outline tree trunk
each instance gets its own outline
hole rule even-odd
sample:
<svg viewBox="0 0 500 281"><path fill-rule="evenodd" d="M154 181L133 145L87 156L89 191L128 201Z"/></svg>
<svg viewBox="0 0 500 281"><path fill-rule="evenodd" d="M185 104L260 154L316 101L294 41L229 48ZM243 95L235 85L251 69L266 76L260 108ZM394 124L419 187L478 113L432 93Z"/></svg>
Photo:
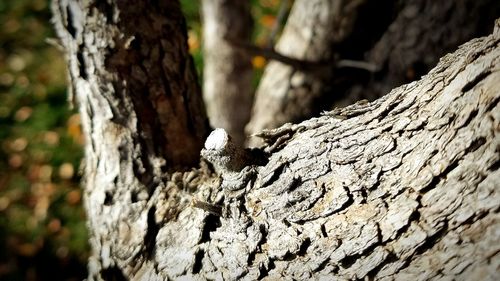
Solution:
<svg viewBox="0 0 500 281"><path fill-rule="evenodd" d="M455 50L457 46L476 37L484 36L490 33L491 24L500 13L500 2L495 0L461 0L442 2L430 0L406 0L395 18L379 40L367 49L365 56L366 60L376 65L381 69L373 76L363 75L364 79L358 81L361 85L353 85L344 93L333 102L337 106L344 106L362 99L373 100L387 93L393 88L418 79L436 65L440 57L449 52ZM342 53L349 53L351 43L347 42Z"/></svg>
<svg viewBox="0 0 500 281"><path fill-rule="evenodd" d="M86 139L84 167L84 203L87 213L91 247L93 251L89 261L89 279L120 280L126 276L133 276L142 265L137 261L148 260L155 253L155 239L158 228L155 222L155 210L160 212L166 208L171 216L182 203L175 201L176 187L164 186L164 179L172 179L172 171L182 171L198 165L200 149L209 129L192 60L188 53L185 22L178 1L132 1L62 0L53 1L54 25L66 52L70 80L79 110ZM158 197L169 195L170 204L156 207Z"/></svg>
<svg viewBox="0 0 500 281"><path fill-rule="evenodd" d="M298 122L317 115L322 111L351 104L362 99L373 100L387 93L393 88L418 79L436 65L438 59L461 44L475 37L483 36L489 33L491 23L500 13L500 3L494 0L460 0L443 3L431 0L389 1L375 1L371 0L353 1L334 0L330 1L296 1L285 30L276 48L278 52L291 57L307 61L319 62L322 66L321 71L303 71L292 66L272 61L267 67L256 94L256 99L251 120L247 127L249 135L267 128L274 128L287 122ZM338 62L347 60L365 61L373 66L370 70L357 67L343 67Z"/></svg>
<svg viewBox="0 0 500 281"><path fill-rule="evenodd" d="M206 123L196 90L194 75L187 51L184 23L177 3L110 1L104 4L59 1L54 4L56 27L66 49L70 74L87 137L85 167L85 206L88 212L93 254L89 262L89 280L184 280L325 279L427 280L431 279L496 280L500 263L499 131L500 123L500 21L496 22L494 35L473 40L446 57L422 80L401 87L371 103L359 103L295 125L288 125L261 134L267 144L263 150L246 151L233 145L223 132L216 131L207 140L202 153L219 175L210 173L210 165L186 172L171 171L188 167L189 163L177 154L182 142L192 140L191 148L198 154L200 137L205 135ZM177 106L176 100L183 100L183 106Z"/></svg>
<svg viewBox="0 0 500 281"><path fill-rule="evenodd" d="M249 119L253 99L252 80L252 65L249 57L233 48L229 42L249 42L252 30L252 20L250 12L250 5L249 1L231 0L202 0L203 30L204 64L203 87L203 93L211 125L216 128L224 128L231 134L237 143L242 144L245 139L244 128Z"/></svg>
<svg viewBox="0 0 500 281"><path fill-rule="evenodd" d="M330 46L335 42L341 42L350 32L356 20L356 10L365 0L352 1L332 0L298 0L294 3L287 22L276 48L279 53L294 58L318 63L332 61L332 54ZM288 122L303 120L305 116L310 117L313 113L315 101L324 89L326 83L331 77L331 73L315 73L305 72L280 62L271 61L266 68L256 93L256 99L252 111L252 117L246 128L249 135L259 132L263 129L274 128ZM252 139L251 144L257 144Z"/></svg>

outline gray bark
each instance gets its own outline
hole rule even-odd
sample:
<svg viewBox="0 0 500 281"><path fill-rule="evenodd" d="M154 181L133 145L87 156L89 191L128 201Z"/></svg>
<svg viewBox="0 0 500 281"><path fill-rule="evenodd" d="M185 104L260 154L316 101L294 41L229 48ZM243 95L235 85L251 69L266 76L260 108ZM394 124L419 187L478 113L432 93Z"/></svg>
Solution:
<svg viewBox="0 0 500 281"><path fill-rule="evenodd" d="M250 57L238 51L231 46L230 41L245 43L250 41L252 29L252 19L250 13L250 1L230 0L202 0L203 29L204 66L203 85L203 94L208 114L212 127L225 129L231 134L237 143L243 144L245 137L244 128L250 117L250 112L253 100L252 79L253 72Z"/></svg>
<svg viewBox="0 0 500 281"><path fill-rule="evenodd" d="M462 0L442 2L430 0L412 0L404 2L404 6L382 36L365 54L365 59L380 67L380 72L362 82L362 87L355 85L349 89L334 102L335 106L344 106L361 99L373 100L387 93L395 87L418 79L436 65L440 57L447 53L452 51L459 45L475 37L484 36L490 32L491 24L498 16L500 12L500 2L493 0Z"/></svg>
<svg viewBox="0 0 500 281"><path fill-rule="evenodd" d="M148 102L182 99L195 82L185 43L185 32L178 5L172 2L167 4L135 2L99 6L61 0L54 4L56 27L66 49L70 75L87 137L84 186L93 253L89 262L89 280L227 280L326 279L471 280L496 280L500 263L500 194L499 154L500 98L500 21L496 22L495 34L468 42L454 53L443 57L439 65L421 80L401 87L371 103L360 103L330 112L321 117L263 133L266 162L251 158L264 152L243 150L232 147L210 162L220 163L217 176L202 162L201 168L185 172L165 172L185 162L169 156L179 147L166 147L156 136L187 138L182 134L166 134L162 123L152 121L175 115L174 124L185 124L186 120L200 120L193 134L205 135L204 118L189 115L204 112L196 107L183 115L174 107L145 107ZM241 189L226 184L240 170L243 176L249 166L255 171L254 177ZM167 97L159 98L143 80L156 85L151 75L159 75L164 86L173 89ZM155 45L164 56L158 61L164 73L147 72L155 66L134 69L140 63L156 56ZM141 30L148 30L138 45L152 51L135 52L143 48L127 48L130 35L142 35ZM208 142L205 148L221 148L218 142ZM139 84L149 91L136 92ZM154 108L157 115L151 116L147 109ZM148 35L162 39L148 41ZM233 157L244 159L245 163L234 161Z"/></svg>
<svg viewBox="0 0 500 281"><path fill-rule="evenodd" d="M247 128L249 135L265 128L274 128L287 122L298 122L314 116L318 116L321 111L351 104L362 99L373 100L387 93L393 88L418 79L436 65L438 59L448 52L453 51L459 45L475 37L484 36L490 32L490 26L500 11L500 3L494 0L462 0L443 2L429 0L390 1L337 1L322 1L318 4L313 1L296 1L296 6L302 5L293 11L288 24L292 32L283 34L277 47L278 52L303 60L324 62L320 73L308 71L304 72L290 65L285 65L275 62L269 64L256 94L256 102L251 121ZM375 67L375 72L352 68L340 68L334 63L345 59L365 61ZM306 14L319 5L323 5L323 9L318 9L321 13L309 18ZM296 43L298 34L305 34L313 39L306 37L302 42ZM327 3L341 9L326 8ZM331 21L320 21L324 18L329 18ZM312 53L314 57L308 57L307 53ZM321 15L331 13L328 17Z"/></svg>
<svg viewBox="0 0 500 281"><path fill-rule="evenodd" d="M275 48L280 54L297 59L318 63L328 61L333 61L331 47L335 42L341 42L350 32L357 19L356 15L357 9L365 0L350 1L334 0L296 0L293 5L282 34ZM275 61L271 61L266 67L257 91L250 121L246 128L247 133L251 135L265 129L274 128L288 122L294 122L313 115L313 102L321 95L326 83L331 77L329 69L321 74L301 71L292 66ZM256 140L251 140L250 144L257 144Z"/></svg>
<svg viewBox="0 0 500 281"><path fill-rule="evenodd" d="M61 0L53 1L54 25L65 51L72 92L79 110L86 139L85 158L82 164L84 176L84 206L87 212L91 247L93 252L89 262L89 279L120 280L127 276L133 276L142 265L136 262L154 255L156 234L155 209L161 213L167 207L169 216L175 216L178 203L174 199L177 188L164 185L164 180L175 178L170 171L182 171L198 165L200 151L209 128L192 60L188 53L185 22L178 1L133 1ZM169 198L171 206L156 206L160 191Z"/></svg>

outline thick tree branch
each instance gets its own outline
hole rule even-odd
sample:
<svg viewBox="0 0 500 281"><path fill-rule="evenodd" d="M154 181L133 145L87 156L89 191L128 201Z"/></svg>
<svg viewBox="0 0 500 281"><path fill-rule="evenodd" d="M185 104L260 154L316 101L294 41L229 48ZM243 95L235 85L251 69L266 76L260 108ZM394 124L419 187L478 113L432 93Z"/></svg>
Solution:
<svg viewBox="0 0 500 281"><path fill-rule="evenodd" d="M491 22L495 20L500 13L500 2L493 0L460 0L443 3L430 0L411 0L405 1L396 17L383 35L372 46L366 45L365 59L372 62L381 67L376 75L359 80L344 93L340 93L336 101L334 101L335 106L344 106L362 99L373 100L385 94L395 87L418 79L436 65L440 57L453 50L459 45L475 37L483 36L489 33L491 28ZM345 50L340 52L348 52L352 44L346 44Z"/></svg>
<svg viewBox="0 0 500 281"><path fill-rule="evenodd" d="M499 259L500 200L499 138L500 114L500 20L492 35L470 41L454 53L443 57L439 65L421 80L398 88L377 101L359 103L295 125L290 124L261 134L267 144L259 155L268 160L238 162L236 171L221 164L213 175L208 167L186 172L164 172L171 161L163 143L154 137L155 123L163 129L160 114L152 117L148 100L142 101L137 97L145 80L157 86L147 74L155 65L140 67L144 54L158 58L163 72L161 86L176 90L183 89L180 77L194 81L188 66L185 30L177 34L174 27L183 26L178 4L170 2L126 3L129 11L118 3L88 5L84 3L61 0L54 4L55 22L67 52L70 73L87 138L85 168L85 206L88 212L93 254L89 262L89 280L156 280L179 279L249 280L310 279L438 279L495 280ZM227 163L217 158L245 154L249 161L256 154L228 144L225 133L205 144L211 163ZM239 170L244 171L248 162L255 173L243 186L223 186ZM162 36L159 45L138 33L124 33L130 25L142 26L144 30L155 30ZM154 89L145 87L151 103L165 102ZM176 115L181 107L160 107L167 116ZM155 45L165 56L156 56ZM144 23L134 12L146 18ZM180 93L172 90L170 98ZM185 124L182 118L176 124Z"/></svg>
<svg viewBox="0 0 500 281"><path fill-rule="evenodd" d="M300 61L311 61L316 62L335 61L330 47L336 42L340 42L349 35L357 18L357 8L363 4L366 0L352 1L330 0L326 1L320 0L299 0L294 2L290 15L281 37L275 48L277 52L288 58L292 57ZM311 116L314 109L314 102L324 89L326 81L330 80L333 73L332 65L324 71L317 71L313 73L298 71L294 67L276 62L270 62L267 66L256 93L256 100L253 107L250 121L246 128L249 135L266 128L273 128L287 122L299 121L307 116ZM298 66L303 64L294 63Z"/></svg>
<svg viewBox="0 0 500 281"><path fill-rule="evenodd" d="M440 57L470 39L489 33L489 25L500 13L500 4L493 0L462 0L449 2L445 4L430 0L392 1L377 1L367 0L362 3L350 1L322 1L316 7L313 1L304 1L300 9L293 9L289 20L290 28L284 32L276 49L281 54L298 59L317 61L344 58L352 60L368 61L376 66L376 73L346 69L336 71L328 70L316 75L296 71L291 67L275 62L270 63L256 93L256 100L251 121L247 127L249 135L263 128L272 128L287 122L297 122L319 114L323 110L328 110L337 106L345 106L363 99L374 100L395 87L419 78L435 65ZM322 12L310 17L300 14L325 4L338 5L342 10L326 8L317 10L332 13L333 22L315 25L311 24L327 18ZM312 36L310 40L293 40L297 33L303 36ZM315 53L313 55L326 57L310 57L307 52ZM296 5L303 2L296 1Z"/></svg>

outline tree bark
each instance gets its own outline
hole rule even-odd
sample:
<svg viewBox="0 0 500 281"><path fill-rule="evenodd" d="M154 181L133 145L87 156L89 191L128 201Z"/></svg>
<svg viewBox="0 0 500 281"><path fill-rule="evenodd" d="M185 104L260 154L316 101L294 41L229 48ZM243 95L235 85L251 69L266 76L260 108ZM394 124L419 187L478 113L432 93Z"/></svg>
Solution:
<svg viewBox="0 0 500 281"><path fill-rule="evenodd" d="M252 30L252 18L250 12L250 5L249 1L229 0L203 0L202 4L203 26L204 65L203 86L203 94L211 126L217 128L223 128L232 135L236 143L243 144L245 137L244 128L250 117L250 112L253 100L252 79L253 72L250 57L232 47L230 41L246 43L250 41Z"/></svg>
<svg viewBox="0 0 500 281"><path fill-rule="evenodd" d="M127 276L133 276L142 265L138 262L154 254L156 233L155 212L168 208L169 215L175 215L177 206L182 204L175 200L176 187L164 186L164 180L173 178L172 171L188 170L199 164L199 153L209 128L193 63L188 53L185 22L178 1L133 1L61 0L52 2L56 31L65 49L70 83L79 109L86 141L83 165L84 181L84 205L87 212L91 247L93 251L89 261L89 279L121 280ZM170 207L163 205L156 208L157 198L169 193Z"/></svg>
<svg viewBox="0 0 500 281"><path fill-rule="evenodd" d="M350 32L356 20L356 10L365 0L352 1L332 0L296 0L293 5L285 27L276 48L279 53L293 58L313 62L332 62L331 44L342 41ZM251 135L265 129L274 128L288 122L301 121L305 116L310 117L314 110L314 102L324 89L325 84L331 77L331 73L317 73L305 72L280 62L271 61L266 68L258 87L250 121L246 128L247 133ZM255 141L251 140L250 144L256 145Z"/></svg>
<svg viewBox="0 0 500 281"><path fill-rule="evenodd" d="M290 124L261 134L267 144L262 151L246 151L237 147L221 145L224 138L207 141L203 150L219 174L212 174L208 165L186 172L163 172L176 164L155 137L159 134L167 140L171 135L147 122L180 113L173 106L151 117L143 105L156 100L149 87L141 83L142 72L132 69L143 60L133 60L127 56L142 48L120 49L127 44L129 36L146 33L168 41L140 41L149 46L163 46L166 59L160 61L163 68L182 69L184 81L174 72L163 71L163 85L177 85L194 81L185 44L185 30L178 5L172 2L167 4L110 2L102 7L61 0L54 5L56 27L67 52L70 74L87 135L85 170L85 206L88 212L93 254L89 262L89 280L185 280L326 279L427 280L431 279L496 280L500 263L500 214L499 134L500 120L500 21L496 21L494 34L473 40L441 59L437 67L419 81L398 88L374 102L362 102L295 125ZM132 85L141 85L149 91L145 99L139 99ZM178 100L186 91L171 91L168 99ZM117 55L127 58L117 68L111 59ZM244 180L248 166L255 174L248 180ZM206 122L194 123L204 133ZM222 154L209 154L212 149L224 149ZM152 22L157 31L140 25ZM127 28L137 28L136 32L123 33ZM182 124L187 119L179 118L175 124ZM256 162L256 155L268 159ZM188 120L198 120L186 113ZM233 183L246 183L241 187Z"/></svg>
<svg viewBox="0 0 500 281"><path fill-rule="evenodd" d="M454 50L459 45L476 37L484 36L490 32L491 24L500 13L500 2L493 0L462 0L445 2L438 2L430 0L413 0L405 1L398 14L381 37L373 46L369 46L364 56L366 60L378 66L380 70L373 76L363 75L364 79L358 80L357 84L351 86L333 102L335 106L345 106L362 99L373 100L387 93L393 88L418 79L436 65L440 57ZM350 43L346 42L347 44L341 52L347 55Z"/></svg>
<svg viewBox="0 0 500 281"><path fill-rule="evenodd" d="M322 111L345 106L363 99L373 100L387 93L393 88L418 79L436 65L438 59L461 44L475 37L484 36L490 32L490 24L498 15L500 8L498 1L490 0L462 0L443 3L430 0L392 1L367 1L354 2L350 1L319 1L324 6L328 4L341 9L318 9L322 14L315 14L309 18L310 10L317 5L312 1L296 2L297 9L293 11L287 24L293 32L284 33L277 47L278 52L307 61L323 62L320 72L304 72L296 69L292 66L274 62L269 64L257 92L251 121L247 127L249 135L266 128L274 128L287 122L298 122L317 115ZM364 61L374 67L375 71L340 66L335 63L346 59ZM297 34L305 34L315 38L309 43L297 43ZM330 18L330 21L321 21L322 18ZM307 53L314 53L313 57L309 57ZM329 17L321 16L329 12Z"/></svg>

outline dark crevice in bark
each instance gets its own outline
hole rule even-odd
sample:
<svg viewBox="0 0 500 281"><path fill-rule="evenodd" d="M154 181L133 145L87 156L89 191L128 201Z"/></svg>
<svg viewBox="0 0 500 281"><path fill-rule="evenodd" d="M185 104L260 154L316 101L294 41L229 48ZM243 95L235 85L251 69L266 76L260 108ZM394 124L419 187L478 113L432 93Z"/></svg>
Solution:
<svg viewBox="0 0 500 281"><path fill-rule="evenodd" d="M324 224L321 224L320 231L321 229L321 233L324 238L327 238L328 236L327 231L326 233L326 228Z"/></svg>
<svg viewBox="0 0 500 281"><path fill-rule="evenodd" d="M202 268L202 261L204 257L205 253L206 252L202 249L200 249L196 252L195 256L195 260L193 266L192 273L194 274L199 274Z"/></svg>
<svg viewBox="0 0 500 281"><path fill-rule="evenodd" d="M261 235L261 238L257 246L262 253L262 245L266 244L267 242L267 235L268 233L266 228L265 225L261 224L260 226L259 224L259 231Z"/></svg>
<svg viewBox="0 0 500 281"><path fill-rule="evenodd" d="M448 228L448 221L443 221L443 224L439 230L433 235L429 237L427 237L426 241L416 250L414 256L417 256L432 248L435 245L447 234Z"/></svg>
<svg viewBox="0 0 500 281"><path fill-rule="evenodd" d="M421 197L420 195L419 195L416 200L419 204L414 208L416 209L412 213L408 218L408 220L406 224L396 231L396 233L393 239L389 239L389 240L383 243L384 246L390 242L395 241L399 239L405 234L412 224L412 222L418 223L420 221L421 217L420 209L422 206L420 201Z"/></svg>
<svg viewBox="0 0 500 281"><path fill-rule="evenodd" d="M318 267L313 271L315 272L319 272L325 269L327 265L331 264L330 263L330 259L328 258L326 259L324 260L326 261L321 262Z"/></svg>
<svg viewBox="0 0 500 281"><path fill-rule="evenodd" d="M362 204L367 203L367 199L368 195L366 190L365 189L361 189L359 192L361 195L362 201L361 199L360 204Z"/></svg>
<svg viewBox="0 0 500 281"><path fill-rule="evenodd" d="M352 192L350 191L348 187L344 185L343 187L345 192L346 192L346 195L348 198L344 204L334 211L326 215L330 216L337 213L341 212L345 210L354 203L354 196Z"/></svg>
<svg viewBox="0 0 500 281"><path fill-rule="evenodd" d="M201 238L199 244L204 243L210 241L210 233L217 230L217 228L221 226L221 222L220 217L212 214L208 214L204 220L204 223Z"/></svg>
<svg viewBox="0 0 500 281"><path fill-rule="evenodd" d="M145 253L145 257L150 260L153 256L154 258L154 254L156 247L156 238L158 233L160 229L160 226L156 223L155 219L155 215L156 209L154 206L149 209L147 216L147 230L146 234L144 238Z"/></svg>
<svg viewBox="0 0 500 281"><path fill-rule="evenodd" d="M496 161L493 163L494 164L490 166L488 170L493 172L494 171L498 170L500 167L500 159ZM496 152L497 154L500 153L500 151L498 151L498 148Z"/></svg>
<svg viewBox="0 0 500 281"><path fill-rule="evenodd" d="M413 255L405 260L404 259L404 263L393 275L395 276L410 265L413 257L417 257L421 255L423 253L431 249L447 234L448 228L448 222L444 220L444 225L433 235L429 237L427 237L425 241L421 246L417 248Z"/></svg>
<svg viewBox="0 0 500 281"><path fill-rule="evenodd" d="M276 169L274 169L271 176L267 179L263 179L263 183L261 185L262 188L266 187L270 185L279 179L280 175L282 175L284 170L288 165L288 163L284 162L283 163L279 165Z"/></svg>
<svg viewBox="0 0 500 281"><path fill-rule="evenodd" d="M256 258L257 251L253 251L254 252L250 252L248 255L247 263L248 265L252 266L254 261L255 261L255 256Z"/></svg>
<svg viewBox="0 0 500 281"><path fill-rule="evenodd" d="M459 127L467 127L472 120L476 117L478 113L478 109L474 109L469 115L467 119L464 123L465 124ZM453 116L454 119L457 116Z"/></svg>
<svg viewBox="0 0 500 281"><path fill-rule="evenodd" d="M473 88L480 82L489 75L490 75L491 71L488 70L484 72L477 76L462 87L462 93L468 92L469 90Z"/></svg>
<svg viewBox="0 0 500 281"><path fill-rule="evenodd" d="M400 259L395 253L391 252L389 252L386 258L382 262L369 272L368 272L367 276L368 280L374 280L375 278L383 267L390 264L395 262L400 261Z"/></svg>
<svg viewBox="0 0 500 281"><path fill-rule="evenodd" d="M311 244L311 239L308 237L303 240L298 252L297 253L296 255L299 256L305 256L307 252L307 250Z"/></svg>
<svg viewBox="0 0 500 281"><path fill-rule="evenodd" d="M494 109L493 108L497 106L500 101L500 95L496 97L491 101L491 103L485 108L485 112L490 112Z"/></svg>
<svg viewBox="0 0 500 281"><path fill-rule="evenodd" d="M291 182L287 190L289 192L287 193L292 193L294 190L300 186L301 186L302 181L300 176L298 177L296 177L292 178ZM292 204L299 203L297 202L292 202Z"/></svg>
<svg viewBox="0 0 500 281"><path fill-rule="evenodd" d="M106 1L98 1L95 5L95 6L105 17L108 24L111 23L113 23L113 19L114 15L113 6L111 5Z"/></svg>
<svg viewBox="0 0 500 281"><path fill-rule="evenodd" d="M483 145L486 143L486 138L481 136L473 141L470 146L466 149L464 154L467 154L475 152L478 149ZM477 114L477 109L476 112L475 110L476 114Z"/></svg>
<svg viewBox="0 0 500 281"><path fill-rule="evenodd" d="M392 112L399 104L399 102L397 101L393 101L385 110L380 113L378 117L381 119L385 118L389 116L393 115Z"/></svg>
<svg viewBox="0 0 500 281"><path fill-rule="evenodd" d="M351 267L354 263L363 257L367 256L375 250L378 247L384 244L382 242L381 244L382 238L382 236L381 229L378 223L376 224L377 228L377 241L371 245L366 248L360 253L347 256L341 260L339 261L343 268L347 268Z"/></svg>
<svg viewBox="0 0 500 281"><path fill-rule="evenodd" d="M113 195L111 192L105 192L105 199L103 203L105 206L109 206L114 204L114 200Z"/></svg>
<svg viewBox="0 0 500 281"><path fill-rule="evenodd" d="M481 211L473 215L466 220L462 222L461 221L458 225L454 225L453 229L459 226L469 226L477 222L482 220L484 218L490 213L486 211Z"/></svg>
<svg viewBox="0 0 500 281"><path fill-rule="evenodd" d="M101 277L103 280L110 281L126 281L128 280L125 276L124 274L119 267L115 266L113 266L101 270Z"/></svg>
<svg viewBox="0 0 500 281"><path fill-rule="evenodd" d="M66 25L66 29L73 39L76 39L76 29L73 22L73 14L71 10L71 8L68 4L68 6L66 6L66 15L67 19Z"/></svg>
<svg viewBox="0 0 500 281"><path fill-rule="evenodd" d="M131 190L131 203L134 203L138 202L138 192L133 190L132 192Z"/></svg>
<svg viewBox="0 0 500 281"><path fill-rule="evenodd" d="M421 189L420 191L422 194L427 192L437 187L437 185L442 181L440 180L446 181L446 175L447 175L453 170L458 167L459 163L462 158L460 158L449 164L449 165L440 175L434 176L433 180L426 186Z"/></svg>
<svg viewBox="0 0 500 281"><path fill-rule="evenodd" d="M85 63L85 60L82 51L81 44L79 50L77 53L76 52L79 68L79 73L81 78L85 80L89 79L88 78L88 74L86 69L87 67Z"/></svg>
<svg viewBox="0 0 500 281"><path fill-rule="evenodd" d="M268 267L262 266L259 269L259 275L258 280L262 280L269 275L269 272L275 268L276 268L275 265L274 260L270 258L268 263L267 266Z"/></svg>

